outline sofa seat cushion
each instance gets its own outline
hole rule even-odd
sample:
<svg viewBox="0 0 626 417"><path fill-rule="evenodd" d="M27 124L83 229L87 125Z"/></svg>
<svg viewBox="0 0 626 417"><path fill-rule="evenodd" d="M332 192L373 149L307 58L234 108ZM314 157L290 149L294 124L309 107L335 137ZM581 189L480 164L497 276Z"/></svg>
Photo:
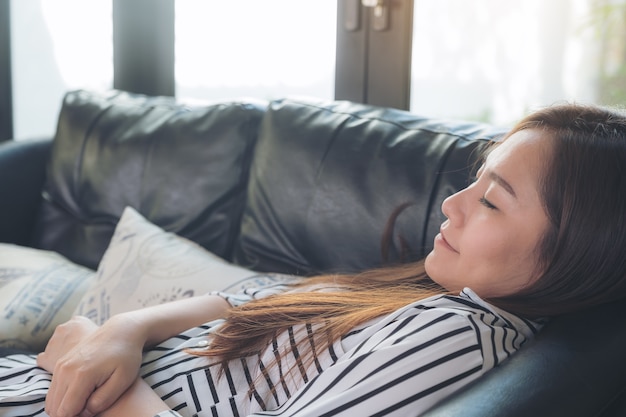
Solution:
<svg viewBox="0 0 626 417"><path fill-rule="evenodd" d="M75 262L95 268L104 252L125 206L133 206L151 221L168 230L189 238L220 256L229 257L240 223L248 177L249 165L265 103L245 102L229 102L199 106L186 106L164 97L149 97L114 91L103 93L76 91L67 94L63 102L48 168L44 194L45 200L39 219L34 243L38 247L59 252Z"/></svg>
<svg viewBox="0 0 626 417"><path fill-rule="evenodd" d="M293 99L272 101L263 120L252 169L247 204L240 237L236 243L235 261L258 270L302 274L334 271L352 272L382 265L381 241L387 220L395 209L404 204L411 204L397 219L389 260L396 262L402 253L405 261L421 258L432 248L432 242L443 219L439 206L446 197L467 185L478 151L490 139L502 134L503 130L477 123L434 120L402 111L339 101L327 102Z"/></svg>

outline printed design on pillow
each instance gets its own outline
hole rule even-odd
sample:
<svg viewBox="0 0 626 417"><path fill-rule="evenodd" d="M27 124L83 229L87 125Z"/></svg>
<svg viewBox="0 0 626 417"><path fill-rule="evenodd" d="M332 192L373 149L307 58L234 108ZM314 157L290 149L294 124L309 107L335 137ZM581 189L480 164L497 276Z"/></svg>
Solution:
<svg viewBox="0 0 626 417"><path fill-rule="evenodd" d="M253 275L240 280L229 285L223 288L219 288L219 290L228 293L235 294L243 291L249 288L260 288L282 283L292 283L300 278L295 276L275 273L258 273L257 275Z"/></svg>
<svg viewBox="0 0 626 417"><path fill-rule="evenodd" d="M176 235L168 234L163 235L159 235L148 238L141 246L138 251L138 266L143 271L153 271L154 278L161 279L169 279L194 274L202 270L206 265L206 251L200 247L195 245L181 245L180 240ZM180 259L185 259L185 262L180 262Z"/></svg>
<svg viewBox="0 0 626 417"><path fill-rule="evenodd" d="M127 207L122 214L109 245L99 265L95 281L86 292L74 313L85 316L100 325L114 314L163 303L227 288L231 290L274 283L279 279L286 279L277 274L262 274L231 264L189 240L165 231L150 222L131 207Z"/></svg>
<svg viewBox="0 0 626 417"><path fill-rule="evenodd" d="M0 244L0 302L2 306L0 320L0 347L16 348L37 351L42 350L56 327L70 318L73 311L95 276L95 272L73 263L56 253L8 244Z"/></svg>
<svg viewBox="0 0 626 417"><path fill-rule="evenodd" d="M187 298L195 296L195 292L192 288L173 287L163 292L157 292L149 294L146 298L138 298L137 300L138 306L145 307L157 304L161 304L183 298Z"/></svg>
<svg viewBox="0 0 626 417"><path fill-rule="evenodd" d="M98 292L98 301L94 295L88 300L89 304L98 304L105 309L98 314L107 316L111 315L107 310L111 296L123 296L137 293L137 307L144 307L196 295L195 289L178 285L163 287L158 284L157 280L167 280L176 282L200 272L206 267L206 251L189 241L185 241L176 235L158 230L141 230L142 225L132 221L125 221L116 229L115 233L98 269L98 277L90 292ZM151 291L151 288L142 287L142 291L137 291L148 277L156 284L151 293L145 294L144 290ZM86 312L86 316L93 316L96 311ZM135 227L140 227L139 234Z"/></svg>

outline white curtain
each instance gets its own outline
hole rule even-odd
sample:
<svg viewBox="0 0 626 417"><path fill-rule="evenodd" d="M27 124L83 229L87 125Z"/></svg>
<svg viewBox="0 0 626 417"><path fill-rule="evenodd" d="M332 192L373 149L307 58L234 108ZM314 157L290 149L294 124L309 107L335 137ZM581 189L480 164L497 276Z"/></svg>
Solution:
<svg viewBox="0 0 626 417"><path fill-rule="evenodd" d="M615 101L607 104L619 104L619 97L608 98L605 93L607 76L621 72L626 64L625 1L604 0L415 0L411 102L411 111L431 116L479 120L505 125L511 123L532 109L562 101L591 102ZM622 85L626 92L626 78Z"/></svg>

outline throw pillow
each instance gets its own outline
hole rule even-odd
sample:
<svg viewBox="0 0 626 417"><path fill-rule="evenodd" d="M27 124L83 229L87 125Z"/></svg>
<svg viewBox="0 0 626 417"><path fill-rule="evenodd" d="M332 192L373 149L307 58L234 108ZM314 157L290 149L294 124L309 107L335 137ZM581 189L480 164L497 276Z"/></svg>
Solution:
<svg viewBox="0 0 626 417"><path fill-rule="evenodd" d="M84 293L95 277L95 271L76 265L57 253L4 243L0 247L0 326L0 347L22 349L37 352L43 350L55 327L69 319Z"/></svg>
<svg viewBox="0 0 626 417"><path fill-rule="evenodd" d="M75 311L76 315L86 316L96 323L101 324L114 314L214 291L228 289L231 293L251 285L261 286L290 278L284 275L262 274L231 264L191 241L172 233L166 232L156 225L151 223L131 207L127 207L122 214L109 245L99 265L96 278L83 297Z"/></svg>

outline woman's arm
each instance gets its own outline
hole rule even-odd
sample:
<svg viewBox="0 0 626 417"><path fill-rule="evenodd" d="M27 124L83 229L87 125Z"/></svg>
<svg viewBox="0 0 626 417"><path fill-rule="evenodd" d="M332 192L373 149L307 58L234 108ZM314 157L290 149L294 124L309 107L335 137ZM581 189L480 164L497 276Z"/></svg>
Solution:
<svg viewBox="0 0 626 417"><path fill-rule="evenodd" d="M73 417L85 410L90 416L104 411L115 402L137 377L144 348L158 343L183 331L206 322L223 317L229 305L223 298L213 295L207 295L172 302L116 315L95 331L85 332L71 322L60 327L53 336L45 351L38 356L37 361L39 366L53 373L51 385L46 401L46 411L53 417ZM73 330L80 333L81 337L70 337Z"/></svg>
<svg viewBox="0 0 626 417"><path fill-rule="evenodd" d="M152 417L163 411L170 409L153 390L141 378L137 378L134 382L111 407L98 415L98 417ZM81 417L91 416L91 414L82 414Z"/></svg>
<svg viewBox="0 0 626 417"><path fill-rule="evenodd" d="M197 326L212 320L223 318L227 310L230 306L226 300L219 296L213 295L202 296L184 299L142 309L132 311L115 316L110 319L121 320L137 330L137 335L143 343L143 347L150 347L193 327Z"/></svg>

